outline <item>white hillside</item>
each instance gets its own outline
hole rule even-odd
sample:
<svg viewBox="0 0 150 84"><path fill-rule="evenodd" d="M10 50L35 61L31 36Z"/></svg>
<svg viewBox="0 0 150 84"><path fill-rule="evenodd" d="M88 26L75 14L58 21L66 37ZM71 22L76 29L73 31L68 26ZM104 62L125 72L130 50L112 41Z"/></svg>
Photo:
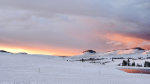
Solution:
<svg viewBox="0 0 150 84"><path fill-rule="evenodd" d="M104 53L96 52L98 53L92 53L86 52L80 55L74 56L69 58L74 59L78 59L85 58L83 59L94 58L108 58L106 57L110 58L121 57L128 58L132 57L135 58L142 57L146 57L149 52L149 51L138 49L126 49L122 50L117 50Z"/></svg>
<svg viewBox="0 0 150 84"><path fill-rule="evenodd" d="M107 55L106 57L103 53L88 54L87 52L86 54L74 57L60 57L54 56L38 55L18 54L4 53L0 52L0 84L144 84L149 84L150 80L150 75L146 74L131 74L118 70L119 66L115 66L122 61L120 60L115 59L114 61L109 63L105 65L102 65L97 63L93 63L76 61L68 61L66 60L71 60L75 58L86 57L94 57L99 58L99 55L104 55L104 56L101 57L112 58ZM111 59L105 59L107 60L102 60L105 62Z"/></svg>

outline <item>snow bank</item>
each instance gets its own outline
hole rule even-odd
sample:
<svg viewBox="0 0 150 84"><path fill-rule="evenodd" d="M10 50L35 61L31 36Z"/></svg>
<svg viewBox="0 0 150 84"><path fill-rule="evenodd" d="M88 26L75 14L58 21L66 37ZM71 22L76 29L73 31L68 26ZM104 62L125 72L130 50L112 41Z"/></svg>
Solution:
<svg viewBox="0 0 150 84"><path fill-rule="evenodd" d="M123 72L117 69L116 63L119 63L121 60L120 61L114 60L114 62L110 63L107 65L94 64L92 63L73 61L66 61L66 59L72 59L76 57L67 57L65 58L53 56L37 55L32 55L12 54L0 53L0 84L144 84L149 84L150 80L150 75L144 74L131 74ZM100 54L93 54L92 56L98 57L99 55L103 55L99 53ZM91 57L91 55L84 55L86 58L86 56ZM77 58L84 56L82 54L81 56L77 56Z"/></svg>

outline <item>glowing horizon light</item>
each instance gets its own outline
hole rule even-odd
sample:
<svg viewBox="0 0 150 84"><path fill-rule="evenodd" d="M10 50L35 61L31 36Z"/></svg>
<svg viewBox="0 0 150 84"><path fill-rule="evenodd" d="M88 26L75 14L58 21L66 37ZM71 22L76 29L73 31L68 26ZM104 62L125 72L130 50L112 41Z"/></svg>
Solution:
<svg viewBox="0 0 150 84"><path fill-rule="evenodd" d="M62 56L72 56L78 54L76 53L71 53L73 52L69 53L71 52L68 53L68 50L62 50L64 49L60 50L58 50L52 49L54 50L39 48L35 48L20 46L19 48L19 46L5 45L0 45L0 50L3 50L14 53L21 53L25 52L23 53L34 54L38 54L47 55Z"/></svg>
<svg viewBox="0 0 150 84"><path fill-rule="evenodd" d="M31 54L37 54L50 55L54 55L54 53L50 53L46 52L48 53L36 50L31 50L20 48L13 48L9 47L11 48L4 47L0 47L0 50L3 50L14 53L19 53L23 52Z"/></svg>
<svg viewBox="0 0 150 84"><path fill-rule="evenodd" d="M26 50L17 48L16 49L12 48L0 48L0 50L5 50L9 52L15 53L24 52L28 52Z"/></svg>

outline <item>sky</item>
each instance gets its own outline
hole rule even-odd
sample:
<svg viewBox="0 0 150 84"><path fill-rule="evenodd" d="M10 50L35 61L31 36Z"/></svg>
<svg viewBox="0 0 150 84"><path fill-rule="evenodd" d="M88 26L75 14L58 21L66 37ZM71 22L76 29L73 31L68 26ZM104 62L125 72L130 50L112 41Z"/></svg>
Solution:
<svg viewBox="0 0 150 84"><path fill-rule="evenodd" d="M0 0L0 49L9 51L14 52L25 52L39 54L62 55L60 56L66 55L64 56L76 55L80 53L85 50L92 49L99 52L105 52L113 50L130 48L137 47L141 47L146 49L150 48L150 0Z"/></svg>

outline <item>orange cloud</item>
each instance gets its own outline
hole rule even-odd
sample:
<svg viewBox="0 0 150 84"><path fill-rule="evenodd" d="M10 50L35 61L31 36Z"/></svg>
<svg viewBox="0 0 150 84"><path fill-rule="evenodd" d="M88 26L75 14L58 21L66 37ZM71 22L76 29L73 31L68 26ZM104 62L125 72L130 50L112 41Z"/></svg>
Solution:
<svg viewBox="0 0 150 84"><path fill-rule="evenodd" d="M140 44L146 40L144 40L139 38L127 36L119 34L113 34L115 33L111 34L105 34L107 35L103 36L109 40L119 42L125 45L129 48L134 47L136 47Z"/></svg>

